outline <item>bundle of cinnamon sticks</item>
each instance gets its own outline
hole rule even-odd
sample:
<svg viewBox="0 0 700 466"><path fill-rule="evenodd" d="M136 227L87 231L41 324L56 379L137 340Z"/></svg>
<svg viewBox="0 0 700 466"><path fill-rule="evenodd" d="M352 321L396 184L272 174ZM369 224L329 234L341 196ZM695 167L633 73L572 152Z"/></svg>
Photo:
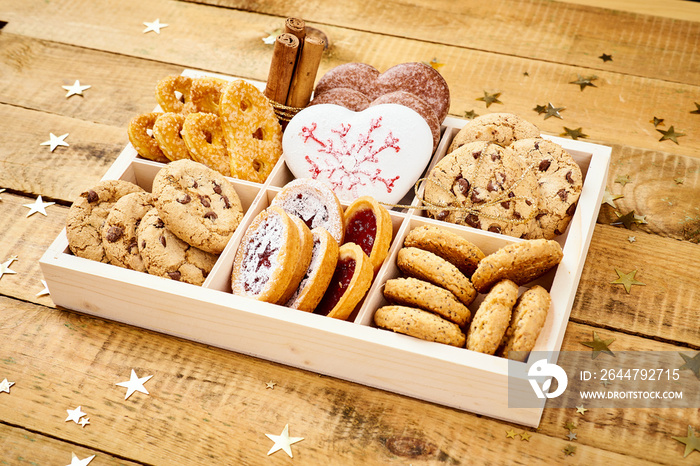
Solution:
<svg viewBox="0 0 700 466"><path fill-rule="evenodd" d="M297 18L287 18L285 22L285 31L276 38L265 94L271 100L277 104L276 111L283 107L290 107L296 109L305 107L310 101L317 72L326 42L319 38L312 36L307 36L305 22ZM277 113L281 120L290 118L289 113L290 109L283 109Z"/></svg>

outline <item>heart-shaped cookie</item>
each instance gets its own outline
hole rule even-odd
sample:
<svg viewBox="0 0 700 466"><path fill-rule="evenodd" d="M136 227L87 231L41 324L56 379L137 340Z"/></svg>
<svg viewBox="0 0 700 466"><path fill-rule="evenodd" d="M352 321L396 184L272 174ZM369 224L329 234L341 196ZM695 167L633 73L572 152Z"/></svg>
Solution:
<svg viewBox="0 0 700 466"><path fill-rule="evenodd" d="M313 178L327 182L342 202L349 203L361 196L367 195L387 204L396 204L411 190L430 160L433 143L432 133L427 123L417 112L399 104L385 104L373 106L361 112L354 112L338 105L322 104L308 107L291 119L283 135L283 151L286 164L296 178Z"/></svg>

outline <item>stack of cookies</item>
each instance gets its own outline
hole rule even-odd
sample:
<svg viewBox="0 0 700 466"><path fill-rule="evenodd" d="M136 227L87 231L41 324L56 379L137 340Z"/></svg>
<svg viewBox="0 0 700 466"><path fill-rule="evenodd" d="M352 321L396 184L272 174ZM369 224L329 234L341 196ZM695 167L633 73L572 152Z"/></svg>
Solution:
<svg viewBox="0 0 700 466"><path fill-rule="evenodd" d="M154 178L152 193L147 192L137 185L123 180L105 180L81 194L71 207L68 216L66 230L70 250L77 256L197 285L202 284L242 219L243 211L236 189L225 177L203 165L190 160L179 160L163 167Z"/></svg>
<svg viewBox="0 0 700 466"><path fill-rule="evenodd" d="M535 285L518 297L519 287L531 282L557 265L562 259L562 250L557 242L545 239L529 240L510 244L487 256L478 247L459 235L434 225L423 225L410 231L398 253L397 266L404 276L387 280L383 294L390 304L375 311L374 320L376 326L422 339L451 345L489 354L522 358L533 348L547 315L552 300L544 287ZM479 293L485 295L473 316L470 308Z"/></svg>
<svg viewBox="0 0 700 466"><path fill-rule="evenodd" d="M537 127L513 114L497 113L478 117L468 122L455 136L445 157L436 164L426 179L423 199L430 217L466 226L525 239L552 239L565 231L574 213L582 188L582 174L580 168L569 153L556 143L542 138Z"/></svg>

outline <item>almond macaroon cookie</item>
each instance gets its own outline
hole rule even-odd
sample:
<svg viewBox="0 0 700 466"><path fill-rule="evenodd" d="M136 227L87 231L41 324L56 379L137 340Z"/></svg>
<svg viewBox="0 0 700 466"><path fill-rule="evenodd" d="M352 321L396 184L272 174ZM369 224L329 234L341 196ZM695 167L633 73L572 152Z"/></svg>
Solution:
<svg viewBox="0 0 700 466"><path fill-rule="evenodd" d="M524 361L535 346L537 339L545 323L551 303L551 296L543 287L536 285L523 293L518 299L513 310L511 320L502 342L501 355L506 358Z"/></svg>
<svg viewBox="0 0 700 466"><path fill-rule="evenodd" d="M393 305L380 307L374 314L374 322L379 327L428 341L436 342L458 347L464 347L465 341L465 336L458 325L427 311L410 307Z"/></svg>
<svg viewBox="0 0 700 466"><path fill-rule="evenodd" d="M511 317L512 309L517 299L518 285L509 280L502 280L495 285L483 300L474 316L469 328L466 345L467 349L487 354L495 354L508 327Z"/></svg>

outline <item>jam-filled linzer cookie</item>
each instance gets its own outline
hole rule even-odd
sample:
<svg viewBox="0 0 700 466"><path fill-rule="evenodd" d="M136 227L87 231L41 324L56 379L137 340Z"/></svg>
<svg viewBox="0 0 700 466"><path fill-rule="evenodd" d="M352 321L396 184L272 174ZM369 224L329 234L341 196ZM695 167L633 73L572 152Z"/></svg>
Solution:
<svg viewBox="0 0 700 466"><path fill-rule="evenodd" d="M371 262L374 273L378 271L388 254L393 232L393 227L390 215L387 209L381 205L373 198L369 196L362 196L349 205L344 214L345 224L344 242L349 243L354 243L360 246Z"/></svg>
<svg viewBox="0 0 700 466"><path fill-rule="evenodd" d="M272 201L270 205L277 205L290 215L301 218L311 230L320 227L325 229L331 234L338 244L342 244L344 237L344 216L343 209L338 198L328 184L311 178L298 178L286 184Z"/></svg>
<svg viewBox="0 0 700 466"><path fill-rule="evenodd" d="M232 293L271 303L278 303L290 285L300 253L299 228L281 208L272 206L261 212L253 221L242 238L234 259L232 274Z"/></svg>
<svg viewBox="0 0 700 466"><path fill-rule="evenodd" d="M441 343L459 347L465 347L465 336L457 324L448 321L430 312L406 306L391 305L382 307L375 312L374 321L378 327L429 341Z"/></svg>
<svg viewBox="0 0 700 466"><path fill-rule="evenodd" d="M361 247L354 243L346 243L339 248L338 261L331 281L324 295L314 313L344 320L348 318L356 306L362 299L370 287L373 277L373 270L369 258L363 251Z"/></svg>
<svg viewBox="0 0 700 466"><path fill-rule="evenodd" d="M299 254L293 268L290 272L290 282L285 292L277 303L281 305L285 305L298 288L308 269L312 257L314 241L311 231L306 224L300 218L293 216L288 216L296 226L299 234Z"/></svg>
<svg viewBox="0 0 700 466"><path fill-rule="evenodd" d="M222 252L243 217L243 211L239 197L233 185L223 175L195 161L184 159L166 164L154 178L152 191L154 195L156 208L169 230L184 241L202 250L217 254Z"/></svg>

